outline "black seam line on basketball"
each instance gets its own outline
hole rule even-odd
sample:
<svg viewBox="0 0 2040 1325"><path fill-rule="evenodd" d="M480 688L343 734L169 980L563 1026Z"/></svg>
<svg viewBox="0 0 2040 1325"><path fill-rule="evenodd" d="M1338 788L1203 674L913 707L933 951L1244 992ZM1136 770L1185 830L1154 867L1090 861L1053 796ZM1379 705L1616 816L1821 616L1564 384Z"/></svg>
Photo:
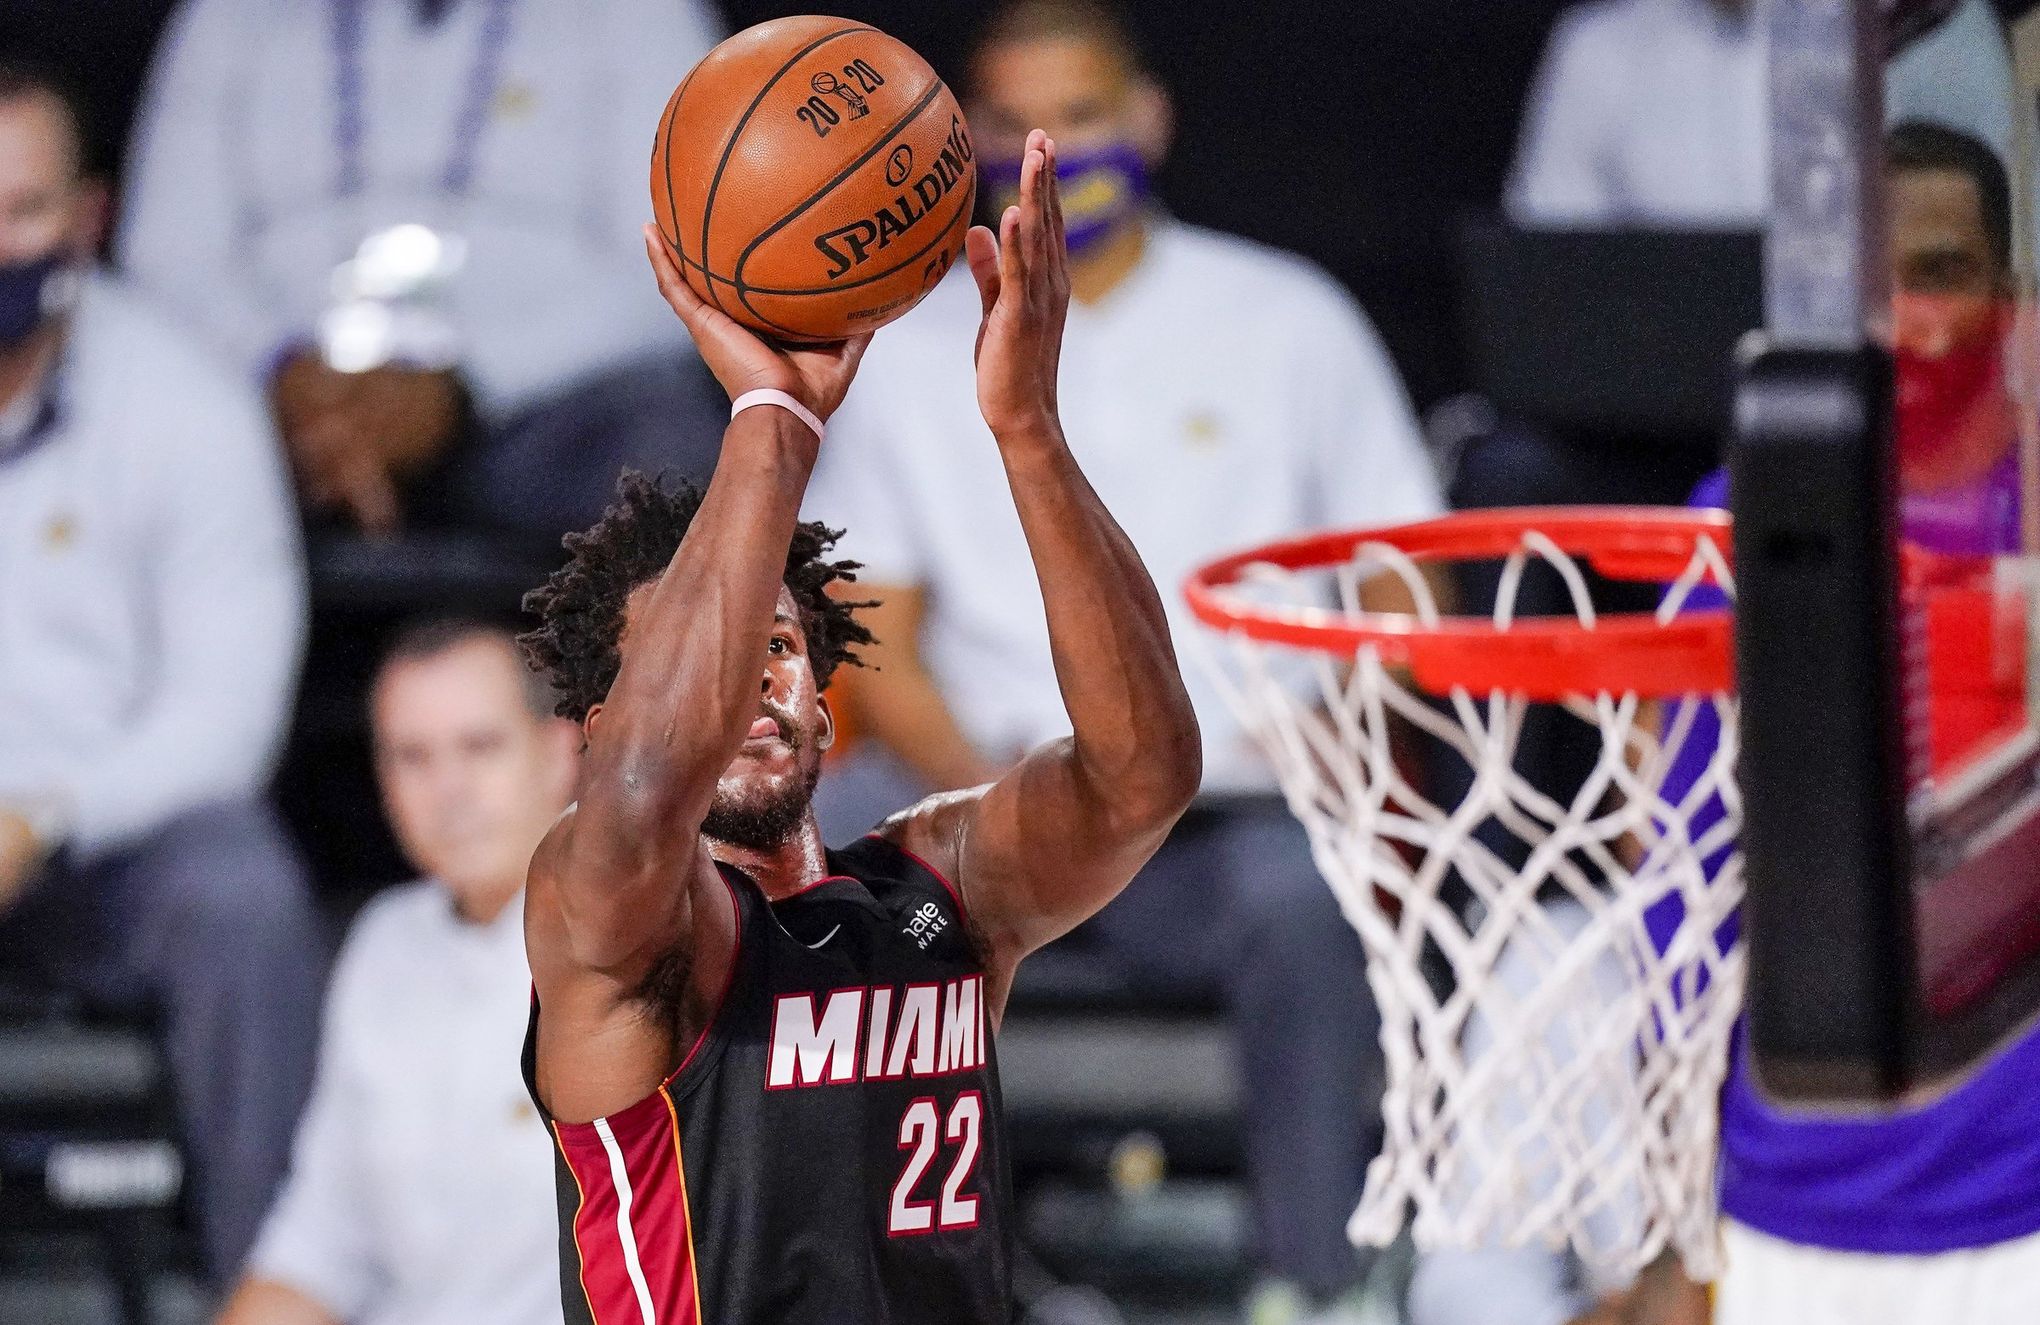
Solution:
<svg viewBox="0 0 2040 1325"><path fill-rule="evenodd" d="M664 188L668 205L668 215L673 219L675 230L669 238L661 227L660 236L666 240L670 248L684 260L684 250L679 231L677 209L673 193L672 173L671 138L685 94L700 66L698 62L689 72L671 98L664 117L655 136L655 156L664 162Z"/></svg>
<svg viewBox="0 0 2040 1325"><path fill-rule="evenodd" d="M920 99L836 175L753 239L740 254L733 265L732 278L741 300L748 287L741 276L745 265L756 248L798 219L885 148L892 145L902 130L911 123L942 93L947 91L945 83L937 76Z"/></svg>
<svg viewBox="0 0 2040 1325"><path fill-rule="evenodd" d="M701 234L701 255L705 264L707 255L707 244L715 197L736 143L760 104L781 79L801 60L818 48L841 37L876 30L868 26L849 26L818 37L792 55L766 82L733 126L720 156L702 207Z"/></svg>
<svg viewBox="0 0 2040 1325"><path fill-rule="evenodd" d="M842 290L860 287L893 276L917 263L948 234L955 220L953 215L950 220L934 232L935 237L894 266L849 285L820 289L800 289L781 291L745 286L729 278L720 278L703 270L712 287L718 281L731 284L740 303L753 316L784 336L819 344L831 343L827 338L818 338L778 322L763 313L750 302L749 294L767 294L776 297L816 297L835 294ZM967 213L970 203L959 205L958 213ZM925 288L915 300L928 293Z"/></svg>
<svg viewBox="0 0 2040 1325"><path fill-rule="evenodd" d="M825 287L788 288L755 286L730 278L715 278L731 284L741 300L752 293L778 297L826 295L859 288L889 278L918 261L947 235L954 223L955 215L967 211L974 198L974 188L972 197L964 199L944 224L935 231L935 238L890 267L844 284ZM745 308L751 307L746 300Z"/></svg>
<svg viewBox="0 0 2040 1325"><path fill-rule="evenodd" d="M664 185L668 206L668 213L673 219L675 229L673 237L668 241L670 249L683 265L683 273L688 262L684 252L684 244L680 236L679 218L673 192L673 161L671 147L672 132L677 125L680 107L687 89L701 66L699 62L690 71L669 103L667 115L660 128L663 136ZM711 281L707 293L708 300L718 311L728 315L728 310L720 299Z"/></svg>

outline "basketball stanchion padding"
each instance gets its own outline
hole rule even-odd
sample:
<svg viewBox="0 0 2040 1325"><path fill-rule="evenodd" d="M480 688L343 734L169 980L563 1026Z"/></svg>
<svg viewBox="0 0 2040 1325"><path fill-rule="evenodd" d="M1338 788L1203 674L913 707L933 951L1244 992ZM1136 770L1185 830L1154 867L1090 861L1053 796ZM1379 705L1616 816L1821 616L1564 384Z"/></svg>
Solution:
<svg viewBox="0 0 2040 1325"><path fill-rule="evenodd" d="M1716 1273L1717 1098L1744 983L1743 949L1724 929L1742 896L1731 626L1726 607L1686 609L1697 585L1733 595L1726 515L1650 508L1552 508L1464 513L1396 528L1313 536L1230 556L1199 571L1185 587L1194 614L1213 630L1204 659L1261 744L1366 955L1386 1059L1385 1140L1348 1229L1355 1242L1387 1244L1409 1218L1418 1247L1571 1247L1601 1283L1622 1280L1670 1247L1696 1279ZM1531 702L1551 703L1597 732L1599 755L1592 774L1568 801L1555 800L1517 774L1513 758ZM1469 785L1457 803L1432 798L1394 753L1398 725L1457 754ZM1453 615L1436 590L1438 571L1465 562L1501 563L1497 600L1484 616ZM1598 614L1581 567L1615 578L1667 586L1655 614ZM1518 618L1515 607L1526 571L1541 561L1563 580L1573 609L1563 617ZM1417 606L1410 616L1363 611L1362 587L1384 576L1399 583ZM1685 783L1672 800L1660 794L1678 763ZM1436 987L1427 965L1450 967L1449 988Z"/></svg>

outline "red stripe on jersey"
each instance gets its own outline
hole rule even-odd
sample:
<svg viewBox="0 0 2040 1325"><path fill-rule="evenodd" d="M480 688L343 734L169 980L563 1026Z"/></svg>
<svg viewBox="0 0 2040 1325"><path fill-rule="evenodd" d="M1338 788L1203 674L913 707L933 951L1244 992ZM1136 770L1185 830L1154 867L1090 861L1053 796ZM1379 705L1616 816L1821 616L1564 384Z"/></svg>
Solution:
<svg viewBox="0 0 2040 1325"><path fill-rule="evenodd" d="M552 1128L555 1143L575 1182L579 1199L574 1222L574 1236L577 1261L576 1276L581 1286L584 1299L588 1307L591 1325L602 1325L601 1317L595 1311L592 1296L588 1291L586 1277L586 1253L580 1242L580 1217L587 1204L586 1190L559 1133L559 1124L553 1123Z"/></svg>
<svg viewBox="0 0 2040 1325"><path fill-rule="evenodd" d="M582 1282L594 1314L603 1325L700 1325L699 1291L680 1160L677 1117L663 1090L619 1113L591 1124L556 1124L563 1150L583 1195L574 1223L574 1239L582 1259Z"/></svg>
<svg viewBox="0 0 2040 1325"><path fill-rule="evenodd" d="M604 1149L589 1124L585 1140L575 1135L566 1124L557 1124L568 1164L581 1191L581 1204L574 1217L573 1238L581 1258L581 1282L593 1319L600 1325L641 1325L643 1318L619 1243L618 1221L619 1199Z"/></svg>

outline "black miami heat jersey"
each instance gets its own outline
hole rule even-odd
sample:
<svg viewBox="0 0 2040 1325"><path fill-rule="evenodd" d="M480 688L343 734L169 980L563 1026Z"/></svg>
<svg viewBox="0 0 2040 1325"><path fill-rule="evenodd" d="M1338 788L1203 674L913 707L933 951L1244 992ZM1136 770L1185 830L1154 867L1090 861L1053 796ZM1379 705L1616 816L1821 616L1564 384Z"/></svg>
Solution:
<svg viewBox="0 0 2040 1325"><path fill-rule="evenodd" d="M985 976L953 887L917 857L875 836L828 856L831 876L774 903L741 871L720 867L740 914L738 955L717 1017L666 1084L636 1105L588 1124L549 1121L556 1143L563 1304L568 1325L1001 1325L1010 1321L1010 1191ZM537 1004L523 1057L527 1084L533 1084Z"/></svg>

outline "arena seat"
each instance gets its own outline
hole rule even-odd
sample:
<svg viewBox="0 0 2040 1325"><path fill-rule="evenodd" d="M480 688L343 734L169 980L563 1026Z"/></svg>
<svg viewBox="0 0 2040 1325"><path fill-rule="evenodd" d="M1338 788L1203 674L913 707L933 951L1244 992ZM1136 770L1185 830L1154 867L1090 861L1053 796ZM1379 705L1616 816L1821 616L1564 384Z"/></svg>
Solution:
<svg viewBox="0 0 2040 1325"><path fill-rule="evenodd" d="M184 1160L176 1144L166 1066L146 1016L94 1009L74 999L14 981L0 972L0 1231L0 1317L60 1324L115 1318L123 1325L146 1325L153 1277L191 1268L195 1253L179 1222ZM52 1264L69 1264L78 1272L69 1279L48 1277ZM14 1283L15 1271L29 1269L37 1283Z"/></svg>

